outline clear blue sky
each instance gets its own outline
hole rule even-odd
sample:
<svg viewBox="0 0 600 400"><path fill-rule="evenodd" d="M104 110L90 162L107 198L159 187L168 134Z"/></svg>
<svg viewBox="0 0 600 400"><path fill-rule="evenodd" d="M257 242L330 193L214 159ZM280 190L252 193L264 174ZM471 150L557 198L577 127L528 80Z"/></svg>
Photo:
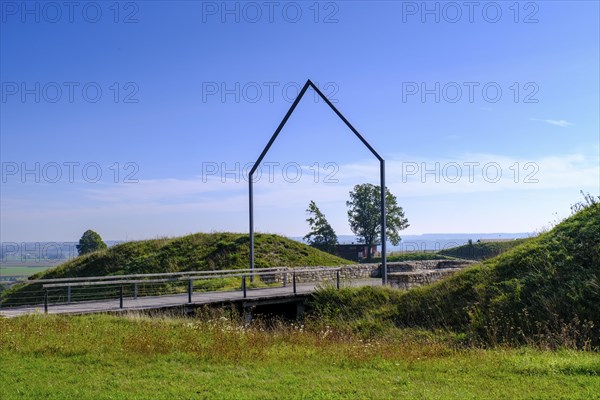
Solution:
<svg viewBox="0 0 600 400"><path fill-rule="evenodd" d="M311 78L387 161L388 184L412 224L405 234L436 232L534 232L569 213L569 205L581 199L579 191L599 193L599 70L599 3L595 1L475 2L471 10L461 2L312 2L119 2L81 2L71 10L62 3L2 2L1 13L1 144L2 174L1 241L76 241L87 228L97 230L104 239L140 239L202 231L247 231L247 184L232 171L221 180L222 167L233 171L256 159L290 105L298 87ZM256 186L256 230L291 235L306 234L305 207L315 199L339 234L349 234L345 202L353 184L378 181L377 163L328 108L309 92L264 161L274 162L272 183L266 172Z"/></svg>

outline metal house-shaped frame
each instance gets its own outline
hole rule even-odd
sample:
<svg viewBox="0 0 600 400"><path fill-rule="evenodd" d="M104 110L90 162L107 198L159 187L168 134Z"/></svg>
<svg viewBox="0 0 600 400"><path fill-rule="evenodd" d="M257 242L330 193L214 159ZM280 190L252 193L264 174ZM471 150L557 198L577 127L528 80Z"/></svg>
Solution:
<svg viewBox="0 0 600 400"><path fill-rule="evenodd" d="M385 161L375 150L338 110L310 79L304 85L288 111L255 163L249 173L248 179L249 185L249 223L250 245L250 269L254 271L254 220L253 193L253 176L260 164L298 104L308 89L312 88L370 151L380 162L381 214L381 231L382 261L381 268L382 282L385 286L387 282L386 231L385 173ZM251 280L254 275L251 274Z"/></svg>

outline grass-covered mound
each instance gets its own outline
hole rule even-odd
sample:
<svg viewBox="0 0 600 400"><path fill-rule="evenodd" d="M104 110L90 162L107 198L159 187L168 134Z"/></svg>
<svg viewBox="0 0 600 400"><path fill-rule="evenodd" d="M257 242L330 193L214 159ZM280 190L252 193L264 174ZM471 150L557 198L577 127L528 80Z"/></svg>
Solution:
<svg viewBox="0 0 600 400"><path fill-rule="evenodd" d="M32 279L83 276L96 276L202 270L239 269L249 267L249 238L247 234L229 233L199 233L181 237L128 242L120 244L105 250L78 257L54 268L33 276ZM332 266L352 263L348 261L287 238L273 234L255 234L255 264L257 268L312 266Z"/></svg>
<svg viewBox="0 0 600 400"><path fill-rule="evenodd" d="M123 243L110 248L78 257L46 271L34 275L29 279L41 279L115 275L227 269L240 269L249 267L249 238L248 234L226 233L199 233L181 237L139 241ZM351 262L293 240L273 234L255 234L255 264L257 268L279 267L324 266L333 266L347 264ZM41 302L43 293L40 284L30 285L18 284L2 293L2 305L14 305ZM217 282L217 284L227 286L233 282Z"/></svg>
<svg viewBox="0 0 600 400"><path fill-rule="evenodd" d="M464 270L449 278L426 287L417 288L404 292L388 289L366 288L355 290L324 290L316 295L313 306L317 314L334 319L338 317L355 324L356 329L384 327L386 323L404 327L418 327L432 329L448 329L467 334L469 338L488 343L525 343L530 342L579 347L600 346L600 204L593 204L560 223L550 231L529 240L499 256Z"/></svg>
<svg viewBox="0 0 600 400"><path fill-rule="evenodd" d="M523 243L529 239L527 238L523 238L521 239L514 239L509 241L497 242L480 242L467 244L439 251L437 254L452 257L475 260L483 260L495 257Z"/></svg>

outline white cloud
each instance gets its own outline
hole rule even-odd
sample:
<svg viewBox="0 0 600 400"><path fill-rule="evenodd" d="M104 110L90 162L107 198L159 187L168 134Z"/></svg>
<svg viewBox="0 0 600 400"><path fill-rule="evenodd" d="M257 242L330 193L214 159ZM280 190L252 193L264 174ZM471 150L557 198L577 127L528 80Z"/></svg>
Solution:
<svg viewBox="0 0 600 400"><path fill-rule="evenodd" d="M555 126L564 127L568 127L574 125L574 124L565 120L544 119L538 119L532 118L529 120L544 122Z"/></svg>
<svg viewBox="0 0 600 400"><path fill-rule="evenodd" d="M595 186L599 179L598 158L578 153L559 156L549 156L527 159L500 155L477 153L439 159L402 156L403 160L394 159L386 161L386 185L403 197L428 196L462 193L484 193L517 190L576 189ZM90 203L100 207L136 204L136 208L147 206L171 208L199 207L208 210L220 210L224 207L242 203L248 197L248 184L244 179L229 178L222 181L218 176L203 180L199 177L188 179L169 179L141 180L135 184L108 184L100 188L82 189ZM278 172L272 180L265 176L253 185L258 205L279 208L293 208L305 203L307 198L316 196L324 202L343 202L354 185L365 182L379 183L379 162L366 160L350 164L339 164L334 174L329 171L320 171L318 175L306 165L302 167L301 175L296 181L296 173L286 180ZM330 183L324 180L328 176Z"/></svg>
<svg viewBox="0 0 600 400"><path fill-rule="evenodd" d="M78 194L49 202L42 195L37 199L2 196L3 221L2 232L8 234L18 226L49 226L55 234L60 229L71 231L79 229L79 224L102 224L111 238L120 239L123 231L137 238L168 234L174 235L203 230L232 230L243 231L247 229L248 185L245 180L228 179L223 182L216 176L203 181L202 178L141 180L134 184L105 184L101 186L74 188ZM594 190L600 178L598 155L590 156L582 153L526 159L502 155L477 153L437 159L404 155L386 160L386 181L392 192L398 196L401 204L413 204L413 213L420 212L417 204L434 204L444 210L452 195L468 194L474 205L489 197L489 193L497 193L507 200L506 209L498 208L492 217L487 214L486 227L490 231L508 224L502 215L511 215L511 202L516 204L525 193L536 196L552 189L557 194L578 193L580 189ZM347 231L345 202L352 187L357 184L367 182L379 184L379 163L375 160L366 160L341 165L332 177L333 183L322 182L331 171L321 171L315 179L315 171L303 165L303 177L294 183L283 180L280 171L271 183L266 176L254 185L257 230L273 229L282 234L295 234L304 230L305 208L310 200L315 200L339 232ZM415 226L437 225L442 221L428 221L426 214ZM531 218L539 219L544 210L537 208L530 210ZM472 230L477 230L477 217L473 216ZM527 225L527 214L521 222L523 226Z"/></svg>

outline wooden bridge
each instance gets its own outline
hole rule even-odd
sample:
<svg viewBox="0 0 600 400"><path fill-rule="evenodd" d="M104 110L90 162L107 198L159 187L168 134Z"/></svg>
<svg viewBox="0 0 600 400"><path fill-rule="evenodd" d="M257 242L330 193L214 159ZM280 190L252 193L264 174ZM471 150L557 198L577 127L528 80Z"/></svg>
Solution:
<svg viewBox="0 0 600 400"><path fill-rule="evenodd" d="M42 313L61 314L82 314L177 309L191 314L196 308L208 305L235 305L249 317L256 307L282 306L295 307L295 315L303 313L304 302L317 288L327 286L339 288L343 286L370 286L381 285L381 278L345 278L341 268L320 267L299 269L277 268L246 270L190 271L185 272L49 279L27 281L25 286L11 296L12 301L0 307L0 316L15 317L28 314Z"/></svg>

